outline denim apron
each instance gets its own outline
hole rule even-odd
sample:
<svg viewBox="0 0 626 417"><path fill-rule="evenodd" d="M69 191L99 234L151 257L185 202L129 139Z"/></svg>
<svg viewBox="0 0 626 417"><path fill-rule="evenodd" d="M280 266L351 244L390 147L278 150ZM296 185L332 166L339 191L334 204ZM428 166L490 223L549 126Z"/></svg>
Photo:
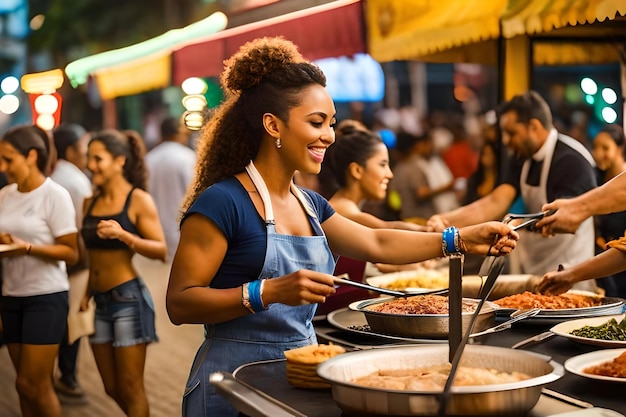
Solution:
<svg viewBox="0 0 626 417"><path fill-rule="evenodd" d="M196 354L183 397L183 417L221 417L236 416L238 413L224 397L220 396L209 382L209 375L216 371L232 372L242 364L263 360L284 358L283 351L312 344L317 342L312 322L317 305L313 304L294 307L277 303L268 305L267 311L246 315L230 321L213 325L205 325L205 340ZM316 236L297 236L277 234L275 228L274 217L268 190L262 178L251 161L246 168L264 203L266 219L267 245L263 267L257 279L262 279L282 276L304 268L332 274L335 266L335 261L327 243L320 224L305 194L292 183L292 191L306 211Z"/></svg>

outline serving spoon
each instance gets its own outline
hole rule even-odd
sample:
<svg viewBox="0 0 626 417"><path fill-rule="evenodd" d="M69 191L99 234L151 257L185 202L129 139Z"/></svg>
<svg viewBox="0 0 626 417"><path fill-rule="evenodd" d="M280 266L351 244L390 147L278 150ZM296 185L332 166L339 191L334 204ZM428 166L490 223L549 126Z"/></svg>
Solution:
<svg viewBox="0 0 626 417"><path fill-rule="evenodd" d="M541 309L537 308L527 309L518 310L514 312L510 315L510 319L506 321L485 330L480 332L471 334L470 337L476 337L488 334L505 330L510 328L513 323L535 316L541 312Z"/></svg>

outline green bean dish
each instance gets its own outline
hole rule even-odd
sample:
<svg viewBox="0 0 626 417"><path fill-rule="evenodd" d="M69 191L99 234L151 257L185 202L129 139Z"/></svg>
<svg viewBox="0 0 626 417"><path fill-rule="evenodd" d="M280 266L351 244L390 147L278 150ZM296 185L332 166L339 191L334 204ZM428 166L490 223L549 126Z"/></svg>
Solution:
<svg viewBox="0 0 626 417"><path fill-rule="evenodd" d="M603 340L616 341L626 341L626 317L618 323L616 319L612 318L607 322L599 326L587 326L571 331L570 334L580 337Z"/></svg>

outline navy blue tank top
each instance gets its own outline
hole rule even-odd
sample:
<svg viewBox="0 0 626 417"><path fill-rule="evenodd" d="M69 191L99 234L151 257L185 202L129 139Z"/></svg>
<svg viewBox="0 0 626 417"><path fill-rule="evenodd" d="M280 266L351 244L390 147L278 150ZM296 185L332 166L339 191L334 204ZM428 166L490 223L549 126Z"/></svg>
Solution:
<svg viewBox="0 0 626 417"><path fill-rule="evenodd" d="M94 197L83 219L83 223L81 233L84 243L87 249L128 249L127 245L119 239L102 239L97 234L97 225L102 220L116 220L124 230L134 234L140 235L135 226L130 220L128 216L128 209L132 194L135 188L132 188L127 197L123 208L121 212L115 215L99 216L91 215L91 211L100 195Z"/></svg>

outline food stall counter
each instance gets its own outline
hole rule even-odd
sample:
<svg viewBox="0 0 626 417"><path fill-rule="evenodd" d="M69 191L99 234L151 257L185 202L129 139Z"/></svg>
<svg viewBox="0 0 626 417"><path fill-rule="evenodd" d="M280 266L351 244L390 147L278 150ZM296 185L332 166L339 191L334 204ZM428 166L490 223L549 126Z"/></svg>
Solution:
<svg viewBox="0 0 626 417"><path fill-rule="evenodd" d="M285 416L331 417L357 417L342 412L333 399L330 390L311 390L292 387L287 380L284 360L251 363L242 366L233 373L236 380L244 383L247 387L262 393L285 410ZM545 386L544 393L527 417L541 417L586 410L583 416L618 416L626 413L626 404L621 393L624 384L587 379L567 372L562 378ZM599 349L599 347L575 343L567 339L556 336L537 343L527 345L521 348L549 356L561 364L571 357ZM316 322L316 329L320 343L344 341L344 346L361 349L383 347L387 345L384 340L374 337L368 338L362 335L338 330L323 319ZM482 337L475 342L496 346L509 347L532 336L545 332L550 326L519 323L509 330ZM231 400L240 411L249 409ZM565 394L559 399L553 397L559 394ZM275 412L271 417L278 417ZM255 414L261 416L266 414Z"/></svg>

